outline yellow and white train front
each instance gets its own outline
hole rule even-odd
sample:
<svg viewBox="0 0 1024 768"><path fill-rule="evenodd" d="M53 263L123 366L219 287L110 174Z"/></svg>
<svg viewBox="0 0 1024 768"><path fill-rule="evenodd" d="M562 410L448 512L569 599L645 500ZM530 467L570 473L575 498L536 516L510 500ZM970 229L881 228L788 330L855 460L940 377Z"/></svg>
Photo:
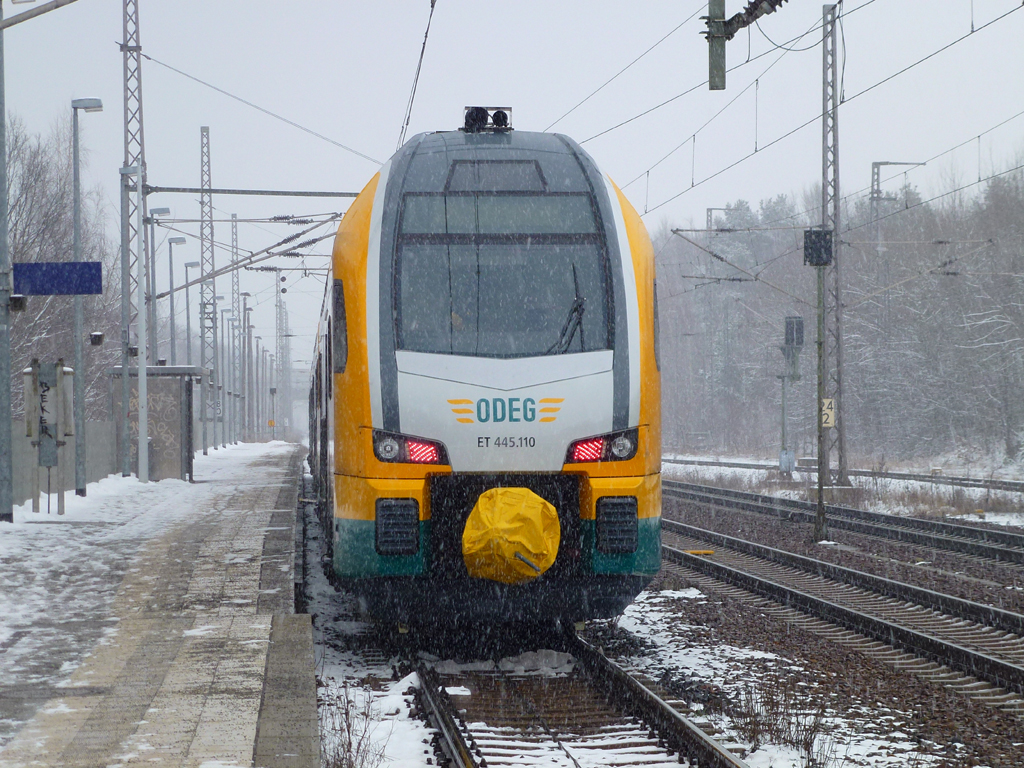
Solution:
<svg viewBox="0 0 1024 768"><path fill-rule="evenodd" d="M573 620L618 614L656 573L660 564L660 402L653 253L648 235L634 209L581 148L563 135L486 131L422 134L403 146L355 201L339 232L334 253L335 298L328 306L346 331L345 365L332 364L330 395L333 444L333 568L365 598L374 613L411 621L441 614L467 617L556 617ZM498 518L485 550L504 548L536 571L520 578L498 580L475 568L467 550L467 522L485 499L508 505L513 497L546 509L555 530L549 567L542 570L515 548L532 512L514 522ZM502 497L495 489L519 489Z"/></svg>

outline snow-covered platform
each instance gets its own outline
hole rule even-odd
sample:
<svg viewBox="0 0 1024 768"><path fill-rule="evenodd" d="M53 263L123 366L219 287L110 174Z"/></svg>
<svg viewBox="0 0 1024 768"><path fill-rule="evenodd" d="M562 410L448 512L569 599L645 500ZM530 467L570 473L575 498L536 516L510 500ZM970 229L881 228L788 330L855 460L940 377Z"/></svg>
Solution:
<svg viewBox="0 0 1024 768"><path fill-rule="evenodd" d="M171 480L143 485L133 478L112 477L89 486L87 498L68 497L67 514L33 514L28 504L16 509L15 523L0 528L0 766L273 766L320 766L312 633L309 616L294 614L294 528L303 449L290 443L232 445L196 458L194 484Z"/></svg>

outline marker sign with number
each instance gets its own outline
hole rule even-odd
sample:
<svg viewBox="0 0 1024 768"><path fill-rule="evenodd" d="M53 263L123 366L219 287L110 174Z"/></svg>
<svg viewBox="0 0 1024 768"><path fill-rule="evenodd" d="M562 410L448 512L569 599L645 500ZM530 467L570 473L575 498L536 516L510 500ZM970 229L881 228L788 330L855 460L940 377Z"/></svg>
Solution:
<svg viewBox="0 0 1024 768"><path fill-rule="evenodd" d="M822 400L822 409L821 413L822 425L823 428L832 428L836 426L834 403L834 399L828 398Z"/></svg>

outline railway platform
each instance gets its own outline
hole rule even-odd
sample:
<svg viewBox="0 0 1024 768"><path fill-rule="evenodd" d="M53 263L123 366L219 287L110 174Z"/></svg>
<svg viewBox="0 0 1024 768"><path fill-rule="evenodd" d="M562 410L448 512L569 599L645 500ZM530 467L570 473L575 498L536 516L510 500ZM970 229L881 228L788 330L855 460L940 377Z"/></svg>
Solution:
<svg viewBox="0 0 1024 768"><path fill-rule="evenodd" d="M20 628L9 623L0 627L0 721L9 725L6 738L0 738L0 768L31 766L90 768L110 766L255 766L265 768L312 768L321 764L312 631L309 615L296 614L294 585L297 499L304 450L295 444L235 445L196 459L195 484L173 481L142 485L129 478L117 478L129 492L94 501L90 514L75 517L70 502L68 520L23 517L0 535L2 569L28 606L38 580L17 575L39 562L31 552L65 528L69 537L95 538L95 547L80 549L80 555L109 563L99 572L86 563L66 562L65 575L72 580L106 579L84 609L76 593L56 580L47 588L53 605ZM160 525L141 525L140 520L163 516ZM144 512L114 508L150 504Z"/></svg>

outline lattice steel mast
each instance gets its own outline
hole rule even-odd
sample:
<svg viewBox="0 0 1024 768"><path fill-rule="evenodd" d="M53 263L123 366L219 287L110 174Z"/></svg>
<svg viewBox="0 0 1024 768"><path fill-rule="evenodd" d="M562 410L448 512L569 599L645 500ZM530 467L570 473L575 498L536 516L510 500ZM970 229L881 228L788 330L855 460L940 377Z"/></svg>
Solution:
<svg viewBox="0 0 1024 768"><path fill-rule="evenodd" d="M239 401L239 366L237 337L242 321L241 303L239 279L240 269L236 268L231 272L232 280L232 290L231 294L232 308L232 315L238 324L232 332L232 339L234 343L230 346L231 358L229 365L232 396L231 402L232 412L232 442L237 444L240 424ZM232 262L233 266L238 260L237 214L232 213L231 218L231 226Z"/></svg>
<svg viewBox="0 0 1024 768"><path fill-rule="evenodd" d="M287 327L287 320L283 300L280 270L275 270L275 277L276 290L275 294L276 306L276 335L275 358L276 363L275 372L275 385L279 394L284 398L287 387L284 376L284 367Z"/></svg>
<svg viewBox="0 0 1024 768"><path fill-rule="evenodd" d="M840 240L841 206L839 179L839 128L838 109L841 98L839 91L837 35L839 5L825 5L823 9L823 102L822 228L833 232L833 257L830 265L825 268L825 355L826 372L824 397L833 400L835 419L835 428L825 433L825 448L819 460L826 465L818 471L824 471L827 484L831 485L831 456L836 456L837 479L838 485L849 485L845 446L845 422L843 409L842 374L843 362L842 339L842 311L840 265Z"/></svg>
<svg viewBox="0 0 1024 768"><path fill-rule="evenodd" d="M204 377L202 412L202 428L203 454L207 456L209 443L207 425L212 413L214 420L213 440L216 445L216 413L214 405L218 375L216 362L217 340L217 317L215 279L207 276L215 270L214 257L214 232L212 208L210 149L209 127L203 126L201 130L201 221L200 228L201 250L200 270L203 277L200 288L201 367L207 371Z"/></svg>
<svg viewBox="0 0 1024 768"><path fill-rule="evenodd" d="M138 205L142 205L142 219L147 217L145 194L133 199L134 184L141 184L144 190L147 177L144 140L141 55L138 0L124 0L123 13L123 41L120 47L123 54L124 103L124 161L121 178L121 245L122 299L121 334L122 339L121 452L122 475L128 476L131 472L128 416L129 412L130 382L129 372L130 358L129 350L132 345L131 329L135 322L139 308L132 302L137 293L137 266L139 257L145 258L145 232L138 233ZM138 168L134 177L126 172L129 168ZM143 244L141 255L137 250L139 242ZM145 344L146 340L135 339L136 344Z"/></svg>

